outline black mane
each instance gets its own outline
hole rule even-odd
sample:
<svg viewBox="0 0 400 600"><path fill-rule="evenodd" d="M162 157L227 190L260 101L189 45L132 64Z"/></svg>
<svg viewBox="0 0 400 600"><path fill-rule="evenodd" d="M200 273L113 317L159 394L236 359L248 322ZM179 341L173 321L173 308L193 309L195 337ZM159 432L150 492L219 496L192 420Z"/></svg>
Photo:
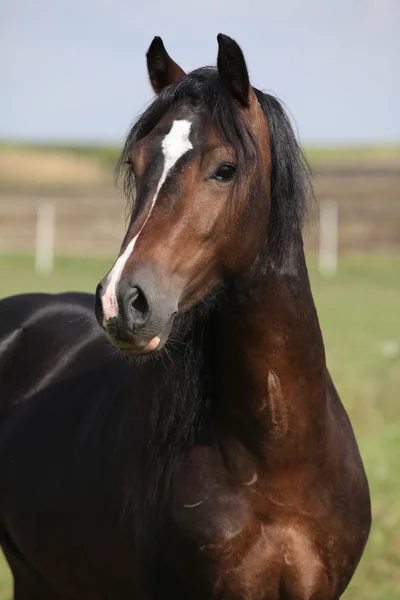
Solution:
<svg viewBox="0 0 400 600"><path fill-rule="evenodd" d="M303 152L297 140L289 119L282 105L277 98L253 88L268 122L271 140L271 208L268 233L263 254L263 264L271 262L280 268L289 266L293 249L300 239L302 226L307 212L308 199L312 192L309 169ZM129 164L129 157L134 143L149 134L166 112L178 103L191 102L196 106L207 110L223 140L235 148L237 154L238 174L236 185L240 186L240 176L250 171L254 166L257 151L254 140L245 123L237 103L221 83L216 69L212 67L205 67L193 71L178 82L165 88L131 128L117 166L117 177L123 176L125 193L133 204L134 198L134 179Z"/></svg>

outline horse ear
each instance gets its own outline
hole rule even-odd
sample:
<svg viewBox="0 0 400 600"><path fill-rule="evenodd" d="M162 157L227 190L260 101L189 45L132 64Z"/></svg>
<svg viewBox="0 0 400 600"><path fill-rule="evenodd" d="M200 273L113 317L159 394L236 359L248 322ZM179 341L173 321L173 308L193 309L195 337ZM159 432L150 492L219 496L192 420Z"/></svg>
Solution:
<svg viewBox="0 0 400 600"><path fill-rule="evenodd" d="M220 33L217 37L219 47L217 65L220 78L222 82L232 95L237 100L244 106L249 106L250 94L251 88L246 64L243 53L238 44L231 38Z"/></svg>
<svg viewBox="0 0 400 600"><path fill-rule="evenodd" d="M147 62L147 66L151 84L156 94L160 93L166 86L178 81L185 76L185 72L170 57L165 48L161 37L155 36L146 54Z"/></svg>

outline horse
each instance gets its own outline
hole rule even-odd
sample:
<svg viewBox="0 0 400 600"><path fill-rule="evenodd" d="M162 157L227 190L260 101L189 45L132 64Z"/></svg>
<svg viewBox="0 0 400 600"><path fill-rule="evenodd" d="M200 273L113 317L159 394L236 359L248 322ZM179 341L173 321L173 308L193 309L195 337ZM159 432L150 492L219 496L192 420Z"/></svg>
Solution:
<svg viewBox="0 0 400 600"><path fill-rule="evenodd" d="M371 519L368 484L352 427L327 369L324 344L310 286L302 240L302 227L312 193L308 165L280 100L251 86L243 52L234 40L219 33L217 66L200 68L187 74L168 54L160 37L154 38L147 52L147 67L155 98L128 133L118 166L130 202L130 221L118 257L94 293L27 294L3 299L0 304L1 425L0 432L0 541L14 577L15 600L155 600L168 597L177 600L339 600L355 572L369 535Z"/></svg>

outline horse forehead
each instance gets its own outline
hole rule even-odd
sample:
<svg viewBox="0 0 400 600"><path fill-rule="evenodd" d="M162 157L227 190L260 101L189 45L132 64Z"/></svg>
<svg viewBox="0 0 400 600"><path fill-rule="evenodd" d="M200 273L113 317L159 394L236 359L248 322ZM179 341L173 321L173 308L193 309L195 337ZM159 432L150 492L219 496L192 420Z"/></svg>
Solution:
<svg viewBox="0 0 400 600"><path fill-rule="evenodd" d="M178 159L190 150L199 148L200 133L201 127L199 120L194 116L186 115L162 120L146 137L139 140L135 143L132 153L133 162L142 166L150 161L154 164L157 160L163 162L169 159L175 163Z"/></svg>
<svg viewBox="0 0 400 600"><path fill-rule="evenodd" d="M188 151L194 147L190 139L190 134L192 126L192 122L190 119L175 119L174 120L168 133L163 138L161 142L161 146L164 156L167 161L175 162Z"/></svg>

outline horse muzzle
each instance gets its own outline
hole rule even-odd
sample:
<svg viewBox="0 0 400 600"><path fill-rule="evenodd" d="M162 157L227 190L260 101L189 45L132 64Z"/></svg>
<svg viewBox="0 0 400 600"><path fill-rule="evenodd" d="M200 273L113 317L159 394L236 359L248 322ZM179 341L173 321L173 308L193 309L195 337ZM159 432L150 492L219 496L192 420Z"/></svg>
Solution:
<svg viewBox="0 0 400 600"><path fill-rule="evenodd" d="M147 354L160 351L167 341L177 312L178 294L163 292L162 287L158 283L157 278L149 269L144 269L139 272L126 275L115 286L108 276L99 283L96 290L95 307L96 318L99 324L105 331L111 342L123 352L127 354Z"/></svg>

